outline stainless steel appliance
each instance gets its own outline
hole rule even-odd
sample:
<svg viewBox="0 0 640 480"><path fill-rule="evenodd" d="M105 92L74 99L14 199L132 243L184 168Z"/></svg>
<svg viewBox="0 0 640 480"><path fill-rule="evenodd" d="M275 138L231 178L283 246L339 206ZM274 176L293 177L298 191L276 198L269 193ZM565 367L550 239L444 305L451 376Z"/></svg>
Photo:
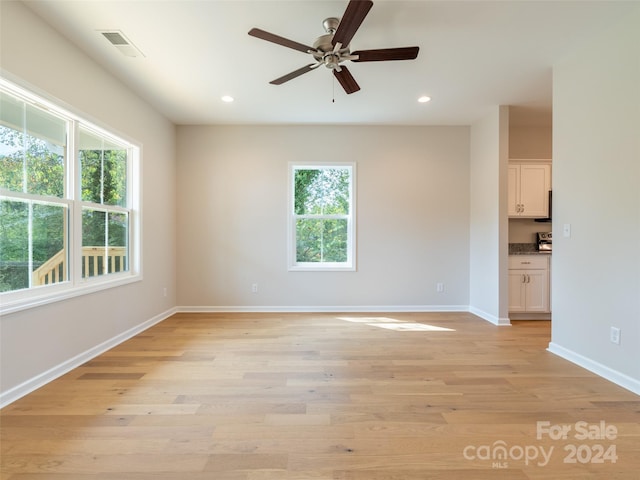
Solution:
<svg viewBox="0 0 640 480"><path fill-rule="evenodd" d="M537 232L537 239L538 249L540 252L551 253L552 249L552 232Z"/></svg>
<svg viewBox="0 0 640 480"><path fill-rule="evenodd" d="M552 192L553 191L549 190L548 195L548 214L547 218L535 219L534 220L535 222L539 222L550 223L552 222Z"/></svg>

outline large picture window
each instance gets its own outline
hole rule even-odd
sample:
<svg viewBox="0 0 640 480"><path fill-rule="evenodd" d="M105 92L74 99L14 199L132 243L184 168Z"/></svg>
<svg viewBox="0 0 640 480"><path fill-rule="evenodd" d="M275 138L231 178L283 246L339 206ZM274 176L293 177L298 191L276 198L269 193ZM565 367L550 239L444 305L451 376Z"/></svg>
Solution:
<svg viewBox="0 0 640 480"><path fill-rule="evenodd" d="M355 247L354 232L355 204L354 200L355 164L333 164L313 165L295 164L290 166L290 199L289 270L355 270Z"/></svg>
<svg viewBox="0 0 640 480"><path fill-rule="evenodd" d="M0 302L3 312L24 308L47 301L132 280L139 276L138 241L139 200L136 185L139 157L138 147L0 78Z"/></svg>

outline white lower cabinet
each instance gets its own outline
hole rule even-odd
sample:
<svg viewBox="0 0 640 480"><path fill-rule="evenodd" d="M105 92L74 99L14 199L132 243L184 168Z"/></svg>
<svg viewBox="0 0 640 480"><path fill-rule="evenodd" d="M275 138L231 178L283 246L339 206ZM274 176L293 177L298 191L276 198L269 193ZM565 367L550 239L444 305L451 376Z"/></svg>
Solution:
<svg viewBox="0 0 640 480"><path fill-rule="evenodd" d="M518 313L536 312L543 313L550 313L549 291L549 257L545 255L511 255L509 258L509 312Z"/></svg>

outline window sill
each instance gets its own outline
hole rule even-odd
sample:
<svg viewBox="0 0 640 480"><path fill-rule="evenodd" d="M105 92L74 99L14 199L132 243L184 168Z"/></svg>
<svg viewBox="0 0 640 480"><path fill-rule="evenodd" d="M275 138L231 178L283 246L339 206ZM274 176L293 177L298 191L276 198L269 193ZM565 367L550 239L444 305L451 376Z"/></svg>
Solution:
<svg viewBox="0 0 640 480"><path fill-rule="evenodd" d="M309 271L318 272L355 272L356 270L355 266L349 266L327 265L323 266L303 265L298 265L294 266L289 266L288 271L294 272L299 271L304 271L311 272Z"/></svg>
<svg viewBox="0 0 640 480"><path fill-rule="evenodd" d="M81 285L76 285L64 284L41 287L42 292L38 291L28 290L21 292L8 292L4 294L0 294L0 315L3 316L32 308L44 306L53 303L93 293L104 290L121 286L140 281L142 280L142 275L138 274L126 274L120 275L114 274L113 278L96 280L83 282Z"/></svg>

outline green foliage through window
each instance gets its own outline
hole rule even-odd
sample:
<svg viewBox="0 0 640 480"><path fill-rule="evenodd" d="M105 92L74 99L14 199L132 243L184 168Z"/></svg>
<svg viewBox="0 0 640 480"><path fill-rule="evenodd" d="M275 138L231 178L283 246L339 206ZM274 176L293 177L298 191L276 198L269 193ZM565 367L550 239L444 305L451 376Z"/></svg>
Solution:
<svg viewBox="0 0 640 480"><path fill-rule="evenodd" d="M69 257L73 254L77 265L82 264L82 278L129 270L129 240L131 233L130 164L133 147L112 137L56 108L44 108L30 100L29 95L1 82L0 87L0 292L8 292L70 280ZM82 245L75 245L75 252L69 252L69 240L75 231L81 230ZM75 219L71 214L73 205L82 214ZM72 176L67 165L73 166L72 171L79 172L78 178ZM68 143L77 146L74 152L69 152Z"/></svg>
<svg viewBox="0 0 640 480"><path fill-rule="evenodd" d="M295 261L297 265L304 264L347 266L350 262L352 236L351 232L352 188L352 166L331 166L311 167L295 166L293 170L293 216L295 239Z"/></svg>
<svg viewBox="0 0 640 480"><path fill-rule="evenodd" d="M81 170L81 178L82 200L98 204L126 206L127 172L127 149L112 144L100 136L86 131L80 130L80 143L79 158Z"/></svg>

